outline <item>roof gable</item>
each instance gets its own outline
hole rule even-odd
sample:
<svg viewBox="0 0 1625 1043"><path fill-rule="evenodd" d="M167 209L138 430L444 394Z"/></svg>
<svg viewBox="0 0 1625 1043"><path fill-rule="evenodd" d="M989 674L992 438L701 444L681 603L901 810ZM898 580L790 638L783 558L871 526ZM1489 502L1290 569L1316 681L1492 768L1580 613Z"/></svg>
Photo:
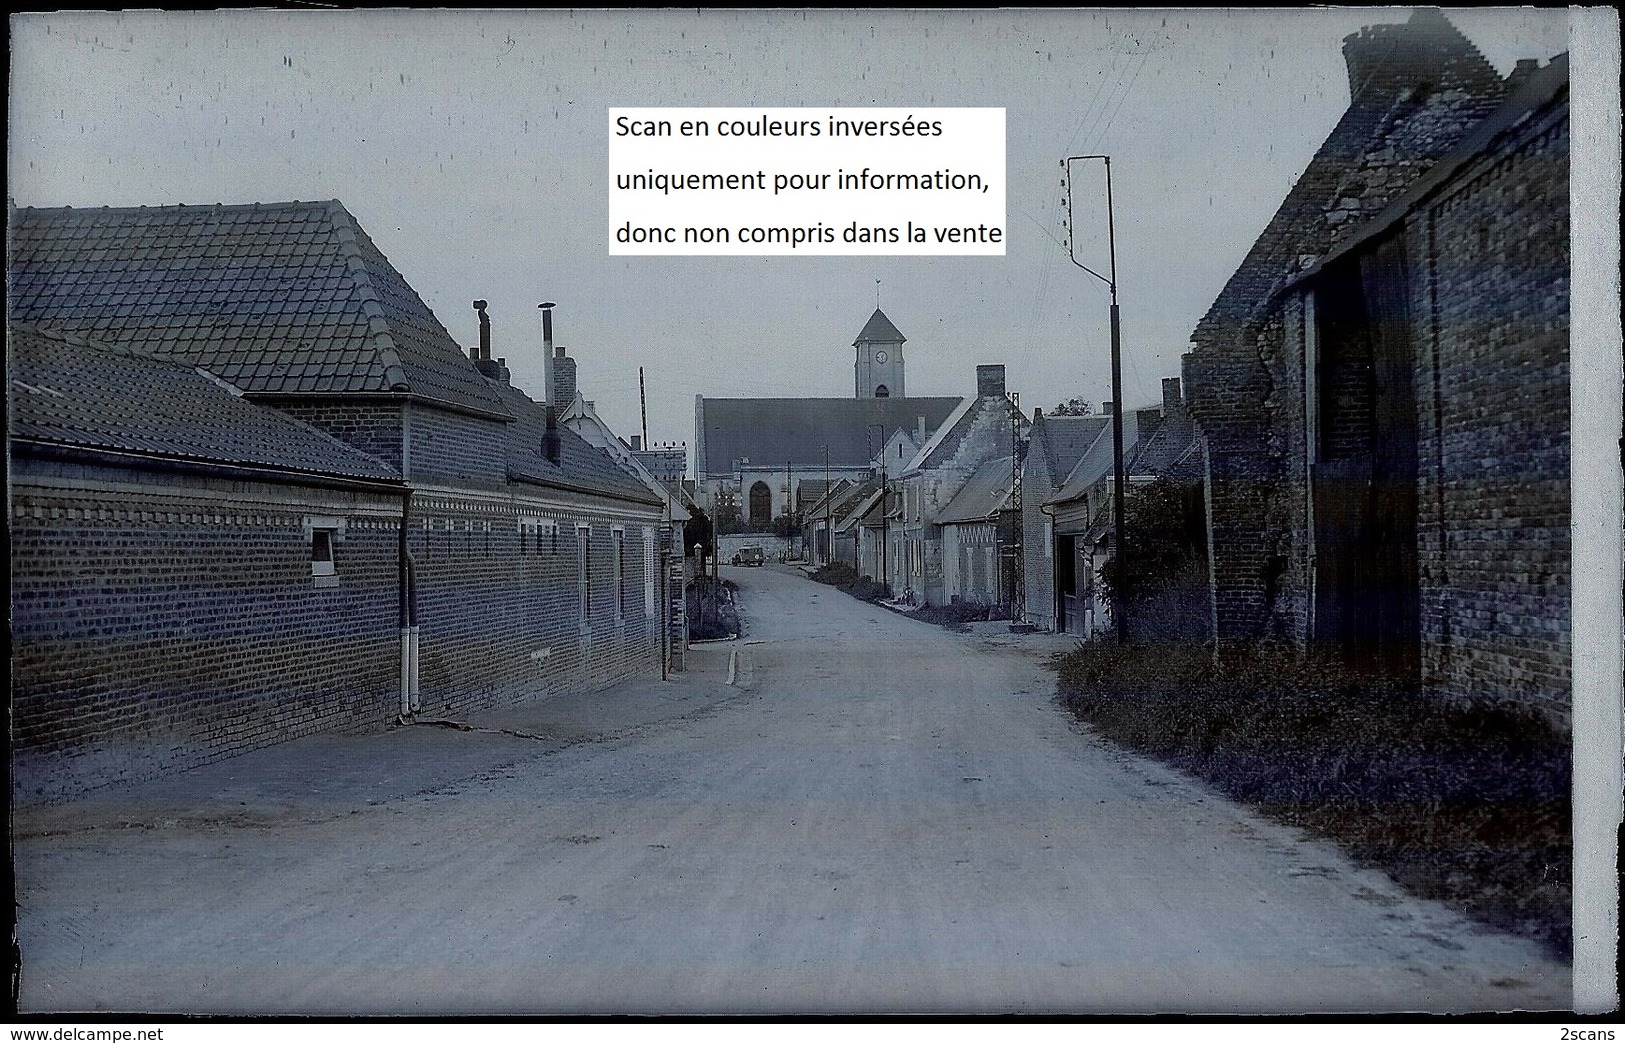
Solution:
<svg viewBox="0 0 1625 1043"><path fill-rule="evenodd" d="M1110 426L1107 417L1094 415L1082 416L1053 415L1045 414L1034 421L1031 445L1043 456L1053 487L1062 484L1082 457ZM1054 488L1042 491L1047 495Z"/></svg>
<svg viewBox="0 0 1625 1043"><path fill-rule="evenodd" d="M199 366L251 394L277 395L403 393L445 406L502 417L502 403L433 314L339 202L78 209L25 209L13 211L10 261L11 317L134 347Z"/></svg>
<svg viewBox="0 0 1625 1043"><path fill-rule="evenodd" d="M1221 328L1246 320L1283 282L1310 265L1360 225L1360 218L1377 213L1455 145L1465 132L1499 104L1506 89L1493 68L1461 33L1436 10L1422 9L1404 24L1371 26L1344 39L1351 83L1351 103L1194 331L1191 340L1201 342Z"/></svg>

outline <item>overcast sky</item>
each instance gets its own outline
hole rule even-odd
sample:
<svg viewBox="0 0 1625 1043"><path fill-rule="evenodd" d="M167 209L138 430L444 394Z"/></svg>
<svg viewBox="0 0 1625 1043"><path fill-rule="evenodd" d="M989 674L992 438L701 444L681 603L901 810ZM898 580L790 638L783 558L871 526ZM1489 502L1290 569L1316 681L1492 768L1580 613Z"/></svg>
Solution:
<svg viewBox="0 0 1625 1043"><path fill-rule="evenodd" d="M646 370L650 438L692 442L694 396L851 395L853 340L877 302L906 336L909 394L973 394L975 364L1001 361L1028 411L1077 395L1097 403L1109 396L1106 288L1067 261L1059 204L1059 159L1073 153L1112 155L1128 404L1157 400L1160 378L1177 375L1190 332L1349 102L1341 38L1367 24L1405 20L1408 8L1292 12L353 12L28 15L13 19L8 190L17 206L128 206L340 198L463 346L478 340L473 298L489 299L496 355L506 355L516 383L540 397L539 300L557 301L555 338L580 359L580 386L623 436L639 431L638 366ZM995 106L1007 109L1008 254L994 258L609 258L606 240L606 108L661 106ZM1569 48L1566 10L1482 9L1447 13L1504 75L1519 57L1547 59ZM1080 258L1103 265L1100 242L1079 242Z"/></svg>

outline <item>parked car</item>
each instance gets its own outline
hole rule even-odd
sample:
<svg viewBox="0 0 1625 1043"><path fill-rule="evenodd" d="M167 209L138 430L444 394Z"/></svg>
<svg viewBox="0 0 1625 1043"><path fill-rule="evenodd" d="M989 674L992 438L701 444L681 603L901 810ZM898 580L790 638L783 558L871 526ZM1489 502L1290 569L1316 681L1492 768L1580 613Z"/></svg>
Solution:
<svg viewBox="0 0 1625 1043"><path fill-rule="evenodd" d="M761 545L747 545L740 548L732 557L732 564L736 566L761 566L765 564L766 557L764 549Z"/></svg>

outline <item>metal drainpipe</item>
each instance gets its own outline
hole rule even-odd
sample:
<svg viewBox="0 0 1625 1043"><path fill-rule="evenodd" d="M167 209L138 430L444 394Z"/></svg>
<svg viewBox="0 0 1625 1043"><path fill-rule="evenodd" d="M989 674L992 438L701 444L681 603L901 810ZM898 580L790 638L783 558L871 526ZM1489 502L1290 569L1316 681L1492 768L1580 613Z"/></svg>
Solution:
<svg viewBox="0 0 1625 1043"><path fill-rule="evenodd" d="M398 621L400 640L400 717L405 718L412 714L411 685L411 667L412 659L409 561L408 540L411 494L409 489L402 496L402 511L398 542Z"/></svg>
<svg viewBox="0 0 1625 1043"><path fill-rule="evenodd" d="M416 570L415 560L408 550L407 555L407 575L408 579L407 592L409 666L408 681L409 700L411 713L415 715L421 708L419 673L420 630L418 622Z"/></svg>

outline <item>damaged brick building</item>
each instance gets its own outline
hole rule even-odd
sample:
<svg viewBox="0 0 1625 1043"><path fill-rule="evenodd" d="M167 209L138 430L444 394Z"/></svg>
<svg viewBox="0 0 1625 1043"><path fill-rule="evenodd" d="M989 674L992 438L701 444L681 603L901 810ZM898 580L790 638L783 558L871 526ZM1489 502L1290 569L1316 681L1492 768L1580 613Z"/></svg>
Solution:
<svg viewBox="0 0 1625 1043"><path fill-rule="evenodd" d="M1451 696L1523 702L1563 721L1569 713L1570 650L1568 69L1566 57L1523 63L1504 80L1442 14L1424 9L1402 24L1374 25L1344 40L1351 104L1193 334L1183 376L1204 446L1214 631L1223 639L1279 638L1334 647L1356 664L1410 677Z"/></svg>

